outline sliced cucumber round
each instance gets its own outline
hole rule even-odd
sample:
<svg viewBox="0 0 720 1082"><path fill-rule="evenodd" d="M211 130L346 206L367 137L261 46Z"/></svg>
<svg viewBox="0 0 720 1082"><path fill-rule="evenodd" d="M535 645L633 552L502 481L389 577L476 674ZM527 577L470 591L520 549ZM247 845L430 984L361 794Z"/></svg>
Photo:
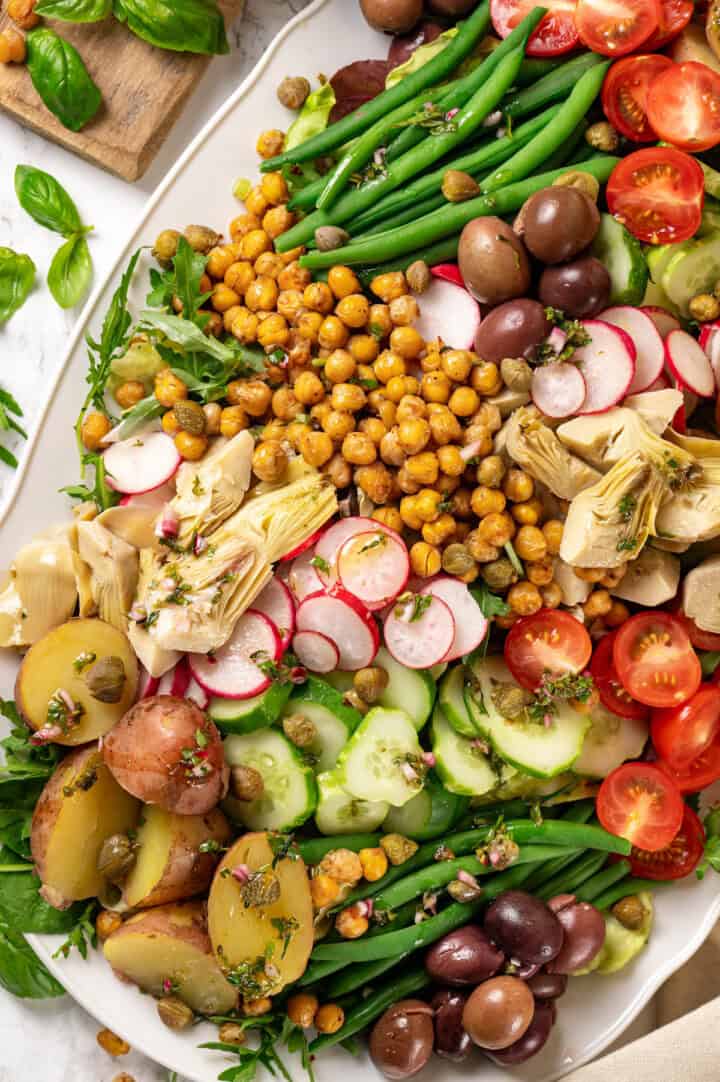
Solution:
<svg viewBox="0 0 720 1082"><path fill-rule="evenodd" d="M466 811L469 803L469 797L457 795L445 789L434 775L430 774L427 778L424 789L401 808L392 808L381 826L383 831L396 833L420 841L432 840L440 837L451 829L460 816Z"/></svg>
<svg viewBox="0 0 720 1082"><path fill-rule="evenodd" d="M570 791L577 780L573 774L568 772L549 779L540 779L510 768L514 771L510 777L501 776L500 783L493 791L482 797L480 804L495 803L517 799L534 800L538 798L549 798L556 794L560 796Z"/></svg>
<svg viewBox="0 0 720 1082"><path fill-rule="evenodd" d="M344 748L338 760L339 777L347 790L355 797L371 801L385 801L399 808L416 795L420 787L420 775L414 772L414 768L421 763L422 751L417 738L417 732L408 714L403 711L377 707L369 711Z"/></svg>
<svg viewBox="0 0 720 1082"><path fill-rule="evenodd" d="M479 796L497 787L498 778L489 758L476 743L460 735L449 723L440 708L436 706L432 723L432 748L435 759L435 769L445 788L451 793L468 796Z"/></svg>
<svg viewBox="0 0 720 1082"><path fill-rule="evenodd" d="M351 796L343 787L335 772L319 774L317 780L319 796L315 817L315 822L319 831L326 835L374 832L387 816L389 805L385 802L371 802Z"/></svg>
<svg viewBox="0 0 720 1082"><path fill-rule="evenodd" d="M609 214L601 214L601 223L591 248L592 253L605 265L611 280L610 305L639 305L644 295L648 277L648 267L640 243L627 229Z"/></svg>
<svg viewBox="0 0 720 1082"><path fill-rule="evenodd" d="M305 684L297 688L285 707L282 717L299 714L314 724L317 734L315 740L304 750L314 757L316 772L324 772L334 768L340 753L352 733L362 720L361 714L344 702L341 693L321 679L311 676Z"/></svg>
<svg viewBox="0 0 720 1082"><path fill-rule="evenodd" d="M293 686L289 682L285 684L273 682L267 690L258 695L246 700L233 700L221 698L212 698L207 709L211 718L223 732L244 734L272 725L280 716L290 696Z"/></svg>
<svg viewBox="0 0 720 1082"><path fill-rule="evenodd" d="M720 234L713 233L700 239L689 242L687 248L683 245L671 246L681 249L674 254L665 267L660 284L667 295L685 317L689 315L689 302L696 294L710 292L720 276Z"/></svg>
<svg viewBox="0 0 720 1082"><path fill-rule="evenodd" d="M432 711L436 695L436 684L429 672L409 669L395 660L385 648L380 647L373 664L382 667L387 672L389 679L388 685L379 700L379 704L388 709L399 709L408 714L418 732L425 725Z"/></svg>
<svg viewBox="0 0 720 1082"><path fill-rule="evenodd" d="M436 682L440 680L447 670L448 666L448 662L440 662L427 670L428 675Z"/></svg>
<svg viewBox="0 0 720 1082"><path fill-rule="evenodd" d="M452 726L460 735L470 738L478 737L479 733L472 721L465 700L465 669L461 663L449 669L443 677L439 687L438 702L446 718Z"/></svg>
<svg viewBox="0 0 720 1082"><path fill-rule="evenodd" d="M641 755L648 738L649 731L647 722L640 720L620 717L607 710L602 704L597 704L590 713L591 725L585 736L581 752L573 764L575 774L599 778L603 778L627 760L636 759Z"/></svg>
<svg viewBox="0 0 720 1082"><path fill-rule="evenodd" d="M353 673L341 670L337 670L324 675L323 680L342 694L353 688Z"/></svg>
<svg viewBox="0 0 720 1082"><path fill-rule="evenodd" d="M275 729L264 729L249 734L228 736L224 742L226 762L231 766L240 765L252 767L262 775L264 790L262 797L250 802L229 798L224 803L231 817L251 830L269 830L288 831L302 824L312 815L317 803L317 787L313 771L305 762L299 750L281 733Z"/></svg>

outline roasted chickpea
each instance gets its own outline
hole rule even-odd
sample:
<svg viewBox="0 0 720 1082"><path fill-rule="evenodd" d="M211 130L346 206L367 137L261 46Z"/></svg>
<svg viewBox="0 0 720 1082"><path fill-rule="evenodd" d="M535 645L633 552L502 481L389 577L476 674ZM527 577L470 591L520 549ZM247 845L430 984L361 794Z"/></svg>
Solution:
<svg viewBox="0 0 720 1082"><path fill-rule="evenodd" d="M243 307L239 307L230 324L230 333L239 341L245 343L251 343L257 341L257 335L260 321L256 315L248 309Z"/></svg>
<svg viewBox="0 0 720 1082"><path fill-rule="evenodd" d="M374 411L389 430L396 422L397 416L397 407L395 403L385 398L383 394L370 404Z"/></svg>
<svg viewBox="0 0 720 1082"><path fill-rule="evenodd" d="M524 471L518 468L513 467L507 471L503 485L503 489L507 498L517 503L526 501L532 498L534 494L534 483L532 478Z"/></svg>
<svg viewBox="0 0 720 1082"><path fill-rule="evenodd" d="M145 397L145 387L140 381L134 380L129 380L120 385L114 392L114 396L118 404L124 410L130 409Z"/></svg>
<svg viewBox="0 0 720 1082"><path fill-rule="evenodd" d="M422 379L420 388L422 396L426 401L445 404L448 403L452 390L452 386L450 381L446 374L441 370L437 370L424 373Z"/></svg>
<svg viewBox="0 0 720 1082"><path fill-rule="evenodd" d="M162 428L165 433L174 437L180 430L180 426L175 413L174 409L172 409L163 414L161 421Z"/></svg>
<svg viewBox="0 0 720 1082"><path fill-rule="evenodd" d="M436 452L440 468L444 474L454 477L460 477L464 472L466 465L461 453L460 448L454 445L445 445L438 448Z"/></svg>
<svg viewBox="0 0 720 1082"><path fill-rule="evenodd" d="M104 414L98 412L94 412L87 415L84 419L81 426L81 435L83 444L86 449L90 451L96 451L100 446L102 441L112 427L110 421Z"/></svg>
<svg viewBox="0 0 720 1082"><path fill-rule="evenodd" d="M294 261L285 266L278 276L278 284L281 290L289 289L293 289L301 291L305 289L312 279L310 271L300 265L298 261Z"/></svg>
<svg viewBox="0 0 720 1082"><path fill-rule="evenodd" d="M376 461L371 464L360 466L356 469L354 476L355 483L368 498L375 504L383 504L392 498L395 490L393 476L384 464Z"/></svg>
<svg viewBox="0 0 720 1082"><path fill-rule="evenodd" d="M463 487L458 487L452 495L451 510L454 516L461 519L468 519L472 518L471 496L471 490Z"/></svg>
<svg viewBox="0 0 720 1082"><path fill-rule="evenodd" d="M404 525L413 530L420 531L424 522L417 513L416 508L418 495L408 495L403 497L400 502L400 516Z"/></svg>
<svg viewBox="0 0 720 1082"><path fill-rule="evenodd" d="M493 488L501 485L505 472L505 465L502 459L499 455L488 455L478 464L476 476L478 484Z"/></svg>
<svg viewBox="0 0 720 1082"><path fill-rule="evenodd" d="M389 306L385 304L376 304L371 304L368 325L369 332L378 339L382 339L388 337L393 327Z"/></svg>
<svg viewBox="0 0 720 1082"><path fill-rule="evenodd" d="M287 184L283 175L281 172L271 172L263 174L260 184L260 188L263 195L269 204L276 206L286 203L289 198L289 193Z"/></svg>
<svg viewBox="0 0 720 1082"><path fill-rule="evenodd" d="M523 525L517 532L514 543L517 554L522 560L531 561L543 560L547 552L547 547L544 535L540 529L533 525Z"/></svg>
<svg viewBox="0 0 720 1082"><path fill-rule="evenodd" d="M478 527L479 536L485 541L497 548L501 548L514 537L515 525L511 517L504 511L499 513L490 513L483 518Z"/></svg>
<svg viewBox="0 0 720 1082"><path fill-rule="evenodd" d="M314 995L307 993L299 993L289 998L287 1004L287 1013L290 1020L296 1025L304 1029L312 1026L319 1006L318 1000Z"/></svg>
<svg viewBox="0 0 720 1082"><path fill-rule="evenodd" d="M188 389L185 383L168 367L162 369L156 376L154 382L154 392L157 399L162 406L170 408L178 402L188 397Z"/></svg>
<svg viewBox="0 0 720 1082"><path fill-rule="evenodd" d="M301 337L317 345L320 328L324 319L320 313L303 309L298 315L296 321L296 330Z"/></svg>
<svg viewBox="0 0 720 1082"><path fill-rule="evenodd" d="M213 278L218 279L223 279L228 269L233 262L233 249L226 245L213 247L208 254L206 265L206 272Z"/></svg>
<svg viewBox="0 0 720 1082"><path fill-rule="evenodd" d="M308 371L300 373L294 384L293 389L295 396L303 405L314 405L322 401L325 395L325 390L322 382L314 372Z"/></svg>
<svg viewBox="0 0 720 1082"><path fill-rule="evenodd" d="M543 511L542 505L539 499L534 498L523 503L514 504L511 509L512 516L520 525L534 526L539 522Z"/></svg>
<svg viewBox="0 0 720 1082"><path fill-rule="evenodd" d="M353 358L359 363L372 364L378 356L379 352L379 347L377 339L373 335L367 334L358 334L350 337L347 347Z"/></svg>
<svg viewBox="0 0 720 1082"><path fill-rule="evenodd" d="M225 271L224 280L224 284L238 295L244 295L255 278L255 272L251 263L245 260L232 262Z"/></svg>
<svg viewBox="0 0 720 1082"><path fill-rule="evenodd" d="M289 210L286 206L273 206L264 215L262 219L262 227L270 238L274 240L286 232L295 224L296 218L295 214Z"/></svg>
<svg viewBox="0 0 720 1082"><path fill-rule="evenodd" d="M375 445L368 435L362 432L356 431L349 433L342 442L342 453L347 462L359 466L368 465L376 461L377 453Z"/></svg>
<svg viewBox="0 0 720 1082"><path fill-rule="evenodd" d="M595 589L589 596L583 605L583 609L587 623L597 618L606 616L612 610L613 600L607 589Z"/></svg>
<svg viewBox="0 0 720 1082"><path fill-rule="evenodd" d="M318 341L320 346L325 349L332 350L344 347L348 341L349 333L348 329L338 317L334 315L329 315L323 320L318 333Z"/></svg>
<svg viewBox="0 0 720 1082"><path fill-rule="evenodd" d="M554 563L552 557L546 556L545 558L535 562L528 562L526 569L526 574L529 581L538 586L547 586L552 582L554 571ZM528 529L534 529L534 527L522 527Z"/></svg>
<svg viewBox="0 0 720 1082"><path fill-rule="evenodd" d="M573 568L575 575L583 581L594 584L599 582L605 576L607 568Z"/></svg>
<svg viewBox="0 0 720 1082"><path fill-rule="evenodd" d="M328 273L328 286L336 298L340 300L352 294L356 294L362 292L359 280L354 272L347 266L338 265L331 268Z"/></svg>
<svg viewBox="0 0 720 1082"><path fill-rule="evenodd" d="M291 323L294 322L302 308L302 294L297 290L284 290L279 293L276 305L278 313Z"/></svg>
<svg viewBox="0 0 720 1082"><path fill-rule="evenodd" d="M279 293L276 281L271 278L263 276L255 278L246 291L245 296L246 307L253 312L261 311L266 312L272 311L275 307Z"/></svg>
<svg viewBox="0 0 720 1082"><path fill-rule="evenodd" d="M304 408L295 396L294 392L289 387L281 386L272 395L272 409L275 416L284 421L291 421L299 414L304 413Z"/></svg>
<svg viewBox="0 0 720 1082"><path fill-rule="evenodd" d="M489 514L503 512L506 505L506 499L504 495L500 490L491 488L484 486L479 486L472 491L471 504L473 512L480 519Z"/></svg>
<svg viewBox="0 0 720 1082"><path fill-rule="evenodd" d="M450 349L444 350L440 357L440 365L444 373L453 381L459 383L465 383L472 369L472 358L470 354L467 350L461 350Z"/></svg>
<svg viewBox="0 0 720 1082"><path fill-rule="evenodd" d="M347 327L355 329L363 328L368 322L370 306L366 297L362 293L348 295L339 301L335 309L336 314Z"/></svg>
<svg viewBox="0 0 720 1082"><path fill-rule="evenodd" d="M406 364L404 358L397 353L388 349L379 354L374 363L374 370L376 378L382 383L388 384L391 379L399 377L404 377L406 373Z"/></svg>
<svg viewBox="0 0 720 1082"><path fill-rule="evenodd" d="M415 575L424 578L431 577L439 573L442 563L440 549L424 541L418 541L410 548L410 561L412 570Z"/></svg>
<svg viewBox="0 0 720 1082"><path fill-rule="evenodd" d="M377 276L370 282L370 290L386 304L408 293L405 275L399 271L382 274Z"/></svg>
<svg viewBox="0 0 720 1082"><path fill-rule="evenodd" d="M218 403L208 403L202 407L205 418L205 432L209 435L216 435L220 434L220 425L222 409Z"/></svg>
<svg viewBox="0 0 720 1082"><path fill-rule="evenodd" d="M7 7L7 13L12 20L24 30L30 30L40 22L40 18L34 11L36 0L8 0Z"/></svg>
<svg viewBox="0 0 720 1082"><path fill-rule="evenodd" d="M382 438L379 446L380 456L386 464L397 467L401 467L405 463L406 455L399 440L399 436L397 428L391 428Z"/></svg>
<svg viewBox="0 0 720 1082"><path fill-rule="evenodd" d="M404 464L399 469L396 475L396 482L399 490L403 493L412 495L418 493L421 487L420 483L418 482L409 475Z"/></svg>
<svg viewBox="0 0 720 1082"><path fill-rule="evenodd" d="M346 488L350 485L352 478L352 471L350 466L344 459L340 453L335 453L325 468L325 472L337 489L342 489Z"/></svg>
<svg viewBox="0 0 720 1082"><path fill-rule="evenodd" d="M398 438L401 446L406 454L411 455L417 454L423 450L429 442L431 435L429 423L425 419L416 417L401 420L398 427Z"/></svg>
<svg viewBox="0 0 720 1082"><path fill-rule="evenodd" d="M325 465L332 458L334 451L332 440L325 432L318 432L307 429L299 442L299 449L305 461L310 465L319 468Z"/></svg>
<svg viewBox="0 0 720 1082"><path fill-rule="evenodd" d="M379 418L371 417L367 417L362 420L358 426L359 430L365 432L373 441L378 447L388 430L385 425Z"/></svg>
<svg viewBox="0 0 720 1082"><path fill-rule="evenodd" d="M376 508L371 517L376 520L394 530L398 533L402 533L404 523L398 507L386 505L386 506Z"/></svg>
<svg viewBox="0 0 720 1082"><path fill-rule="evenodd" d="M447 408L442 411L429 411L429 423L433 439L440 446L456 442L461 438L462 429L458 420Z"/></svg>
<svg viewBox="0 0 720 1082"><path fill-rule="evenodd" d="M433 523L438 520L441 514L441 505L443 501L443 495L435 489L429 488L424 488L417 494L413 508L414 513L421 524Z"/></svg>
<svg viewBox="0 0 720 1082"><path fill-rule="evenodd" d="M256 446L252 459L252 469L256 476L262 481L273 483L282 480L287 470L288 462L287 454L279 441L266 440Z"/></svg>
<svg viewBox="0 0 720 1082"><path fill-rule="evenodd" d="M482 424L492 434L498 432L503 423L499 408L494 403L484 402L472 419L472 424Z"/></svg>
<svg viewBox="0 0 720 1082"><path fill-rule="evenodd" d="M219 313L223 313L234 306L238 306L240 302L240 296L233 290L229 288L223 283L219 283L214 287L210 301L215 311Z"/></svg>
<svg viewBox="0 0 720 1082"><path fill-rule="evenodd" d="M325 315L332 311L334 303L333 295L328 285L322 282L311 282L304 290L303 298L305 307L312 311L315 311Z"/></svg>
<svg viewBox="0 0 720 1082"><path fill-rule="evenodd" d="M255 274L273 278L277 280L284 267L281 256L273 252L269 251L261 254L254 262L253 267Z"/></svg>
<svg viewBox="0 0 720 1082"><path fill-rule="evenodd" d="M229 230L233 242L237 242L243 238L247 233L260 228L261 224L260 218L254 214L246 213L235 217L230 223Z"/></svg>
<svg viewBox="0 0 720 1082"><path fill-rule="evenodd" d="M258 343L268 352L284 348L289 340L289 329L286 319L280 313L272 313L260 321L257 334Z"/></svg>
<svg viewBox="0 0 720 1082"><path fill-rule="evenodd" d="M405 463L405 469L412 480L423 485L433 485L437 480L439 472L439 465L437 456L432 452L425 451L421 453L408 457Z"/></svg>
<svg viewBox="0 0 720 1082"><path fill-rule="evenodd" d="M425 345L424 340L417 330L410 326L396 326L390 334L389 344L391 349L402 357L408 360L415 360L423 349Z"/></svg>
<svg viewBox="0 0 720 1082"><path fill-rule="evenodd" d="M265 160L279 155L282 151L285 139L285 135L282 131L275 129L270 129L261 133L256 144L256 150L259 156Z"/></svg>
<svg viewBox="0 0 720 1082"><path fill-rule="evenodd" d="M422 536L425 541L434 546L440 546L452 538L455 532L456 523L453 517L444 511L437 519L434 523L429 523L422 526Z"/></svg>
<svg viewBox="0 0 720 1082"><path fill-rule="evenodd" d="M523 580L510 587L507 596L507 602L513 613L522 616L530 615L538 611L542 606L543 600L538 587L527 581Z"/></svg>
<svg viewBox="0 0 720 1082"><path fill-rule="evenodd" d="M227 398L231 405L239 405L252 417L261 417L267 412L271 404L272 392L266 383L258 379L251 380L235 380L230 382L227 387Z"/></svg>
<svg viewBox="0 0 720 1082"><path fill-rule="evenodd" d="M334 409L353 413L359 411L366 404L367 398L366 394L362 388L356 384L348 383L338 383L333 386L331 394L331 402Z"/></svg>
<svg viewBox="0 0 720 1082"><path fill-rule="evenodd" d="M472 416L476 411L480 404L478 395L476 391L469 387L463 386L455 389L451 395L448 404L449 408L455 415L463 418Z"/></svg>
<svg viewBox="0 0 720 1082"><path fill-rule="evenodd" d="M467 534L464 540L466 546L473 557L478 563L485 564L497 560L500 552L500 548L494 545L480 534L480 530L476 529Z"/></svg>
<svg viewBox="0 0 720 1082"><path fill-rule="evenodd" d="M345 437L355 429L356 425L355 419L350 413L339 410L332 410L324 419L321 423L324 430L334 442L341 442Z"/></svg>
<svg viewBox="0 0 720 1082"><path fill-rule="evenodd" d="M327 359L324 368L324 375L332 384L342 384L346 383L355 375L356 369L356 362L347 350L339 348L333 351Z"/></svg>
<svg viewBox="0 0 720 1082"><path fill-rule="evenodd" d="M486 362L480 361L473 369L471 377L471 382L472 388L480 394L487 396L491 396L499 393L502 388L502 379L497 365L492 362Z"/></svg>
<svg viewBox="0 0 720 1082"><path fill-rule="evenodd" d="M203 457L208 447L208 438L204 435L198 435L182 430L175 435L174 439L175 445L182 458L191 461L196 461Z"/></svg>
<svg viewBox="0 0 720 1082"><path fill-rule="evenodd" d="M241 258L254 264L261 254L272 250L272 240L264 229L258 229L250 232L244 236L240 242L241 246L240 250Z"/></svg>
<svg viewBox="0 0 720 1082"><path fill-rule="evenodd" d="M396 327L403 326L409 326L418 319L420 315L420 311L418 303L414 296L407 294L391 300L389 307L391 318Z"/></svg>
<svg viewBox="0 0 720 1082"><path fill-rule="evenodd" d="M319 1033L326 1033L330 1034L335 1033L342 1028L345 1018L344 1011L339 1005L333 1004L324 1004L317 1012L315 1016L314 1023L316 1028Z"/></svg>
<svg viewBox="0 0 720 1082"><path fill-rule="evenodd" d="M541 594L543 607L550 608L558 608L561 604L563 600L563 593L558 583L552 581L547 586L541 587Z"/></svg>

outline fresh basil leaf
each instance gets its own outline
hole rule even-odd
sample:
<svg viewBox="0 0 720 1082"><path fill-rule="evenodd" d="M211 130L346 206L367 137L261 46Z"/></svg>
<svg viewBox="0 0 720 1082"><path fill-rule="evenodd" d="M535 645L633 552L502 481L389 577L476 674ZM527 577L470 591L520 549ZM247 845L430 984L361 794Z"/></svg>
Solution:
<svg viewBox="0 0 720 1082"><path fill-rule="evenodd" d="M0 920L0 985L12 994L20 998L41 999L61 996L65 994L63 987L48 971L32 950L21 933L17 932L4 922Z"/></svg>
<svg viewBox="0 0 720 1082"><path fill-rule="evenodd" d="M35 265L29 256L16 253L11 248L0 247L0 326L4 323L23 305L33 286L35 277Z"/></svg>
<svg viewBox="0 0 720 1082"><path fill-rule="evenodd" d="M27 66L34 86L45 105L67 129L78 132L97 114L102 100L100 90L90 76L80 55L74 47L49 28L38 28L30 32L26 38L28 54Z"/></svg>
<svg viewBox="0 0 720 1082"><path fill-rule="evenodd" d="M51 175L30 165L18 165L15 170L14 183L17 197L24 210L39 224L66 237L79 232L84 228L76 205L64 187Z"/></svg>
<svg viewBox="0 0 720 1082"><path fill-rule="evenodd" d="M41 0L34 8L36 14L47 17L75 23L90 23L102 20L111 14L112 6L112 0Z"/></svg>
<svg viewBox="0 0 720 1082"><path fill-rule="evenodd" d="M92 260L86 238L84 234L75 234L68 239L55 254L48 273L48 285L55 300L64 309L72 308L85 296L91 283L93 270Z"/></svg>
<svg viewBox="0 0 720 1082"><path fill-rule="evenodd" d="M125 23L133 33L153 45L170 50L206 54L224 54L229 52L224 20L214 0L138 0L113 0L113 13L118 20Z"/></svg>

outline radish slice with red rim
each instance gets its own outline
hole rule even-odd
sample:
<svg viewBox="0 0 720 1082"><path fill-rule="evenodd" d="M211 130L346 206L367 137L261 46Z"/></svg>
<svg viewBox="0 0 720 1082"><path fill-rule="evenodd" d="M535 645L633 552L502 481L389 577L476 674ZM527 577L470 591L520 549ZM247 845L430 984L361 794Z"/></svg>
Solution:
<svg viewBox="0 0 720 1082"><path fill-rule="evenodd" d="M582 407L586 397L586 387L584 379L578 368L570 363L561 362L545 364L535 369L532 376L531 393L533 401L539 410L548 417L557 418L567 417L578 412Z"/></svg>
<svg viewBox="0 0 720 1082"><path fill-rule="evenodd" d="M306 597L323 589L323 583L313 562L318 559L314 550L310 548L292 561L288 577L288 585L298 605Z"/></svg>
<svg viewBox="0 0 720 1082"><path fill-rule="evenodd" d="M624 330L633 341L636 351L636 371L627 394L639 393L647 389L659 376L664 369L665 357L663 339L655 323L648 313L641 309L626 305L619 305L607 309L600 314L599 319Z"/></svg>
<svg viewBox="0 0 720 1082"><path fill-rule="evenodd" d="M164 432L152 432L140 437L136 436L114 443L104 451L103 458L108 484L117 491L129 494L147 493L165 484L174 476L182 461L172 438Z"/></svg>
<svg viewBox="0 0 720 1082"><path fill-rule="evenodd" d="M437 278L459 286L464 289L466 288L464 279L460 271L458 264L454 263L437 264L431 268L431 274Z"/></svg>
<svg viewBox="0 0 720 1082"><path fill-rule="evenodd" d="M338 520L326 529L315 547L315 555L318 560L315 568L323 586L330 587L337 581L337 560L341 549L347 540L361 533L382 531L400 541L402 540L399 534L391 528L366 516L350 516Z"/></svg>
<svg viewBox="0 0 720 1082"><path fill-rule="evenodd" d="M160 678L155 694L160 695L168 696L172 694L172 690L175 673L175 668L166 673Z"/></svg>
<svg viewBox="0 0 720 1082"><path fill-rule="evenodd" d="M381 609L405 588L410 568L408 552L405 543L378 527L372 531L361 533L347 539L340 550L337 559L337 572L341 586L355 596L370 610Z"/></svg>
<svg viewBox="0 0 720 1082"><path fill-rule="evenodd" d="M138 698L143 699L152 697L157 694L160 683L160 678L151 676L148 671L142 668L139 683L139 693Z"/></svg>
<svg viewBox="0 0 720 1082"><path fill-rule="evenodd" d="M620 328L598 320L585 320L583 325L591 340L589 344L576 348L572 360L578 364L586 385L586 397L579 414L591 414L603 412L614 406L626 396L635 374L635 347L627 333Z"/></svg>
<svg viewBox="0 0 720 1082"><path fill-rule="evenodd" d="M681 325L678 319L666 310L658 306L644 306L639 310L646 314L652 320L663 339L673 330L681 329Z"/></svg>
<svg viewBox="0 0 720 1082"><path fill-rule="evenodd" d="M456 632L456 623L448 604L443 600L430 594L402 594L387 614L384 624L385 645L395 660L411 669L426 669L445 660L452 649Z"/></svg>
<svg viewBox="0 0 720 1082"><path fill-rule="evenodd" d="M714 374L707 356L696 339L683 330L675 330L670 333L665 341L666 360L669 368L678 381L682 389L686 388L701 397L709 397L713 394L715 386Z"/></svg>
<svg viewBox="0 0 720 1082"><path fill-rule="evenodd" d="M292 641L292 649L301 665L313 673L328 673L337 669L339 662L339 651L334 642L321 632L307 630L296 633Z"/></svg>
<svg viewBox="0 0 720 1082"><path fill-rule="evenodd" d="M427 343L440 338L447 347L459 349L472 349L477 331L481 321L481 310L479 305L463 286L441 279L437 277L419 297L420 316L414 326Z"/></svg>
<svg viewBox="0 0 720 1082"><path fill-rule="evenodd" d="M325 527L322 527L280 558L281 561L291 561L309 549L313 547L320 538L325 530Z"/></svg>
<svg viewBox="0 0 720 1082"><path fill-rule="evenodd" d="M295 626L295 604L289 588L282 580L274 576L252 602L252 608L266 616L275 624L282 641L283 650L287 649L293 634Z"/></svg>
<svg viewBox="0 0 720 1082"><path fill-rule="evenodd" d="M185 692L185 698L194 702L204 711L209 703L210 696L197 682L193 677L190 682Z"/></svg>
<svg viewBox="0 0 720 1082"><path fill-rule="evenodd" d="M340 669L352 671L371 665L379 647L379 633L374 620L358 600L339 586L328 592L319 592L304 599L297 611L296 624L298 631L317 631L331 639L338 649Z"/></svg>
<svg viewBox="0 0 720 1082"><path fill-rule="evenodd" d="M170 694L181 699L185 697L192 678L186 659L182 658L176 665L174 670Z"/></svg>
<svg viewBox="0 0 720 1082"><path fill-rule="evenodd" d="M120 506L126 506L160 512L166 503L172 500L176 494L176 486L172 480L148 492L124 495L120 501Z"/></svg>
<svg viewBox="0 0 720 1082"><path fill-rule="evenodd" d="M468 654L479 646L486 637L488 629L488 621L470 592L466 584L451 576L440 575L421 589L421 594L430 595L442 601L449 607L455 622L455 634L450 650L441 660L449 662Z"/></svg>
<svg viewBox="0 0 720 1082"><path fill-rule="evenodd" d="M190 654L188 660L192 676L204 690L215 696L230 699L247 699L261 693L270 686L271 679L259 665L264 662L277 662L282 654L281 639L273 623L264 614L248 609L237 621L231 638L212 655Z"/></svg>
<svg viewBox="0 0 720 1082"><path fill-rule="evenodd" d="M701 330L699 341L710 362L714 375L717 389L720 389L720 321L715 321L709 324L704 324Z"/></svg>

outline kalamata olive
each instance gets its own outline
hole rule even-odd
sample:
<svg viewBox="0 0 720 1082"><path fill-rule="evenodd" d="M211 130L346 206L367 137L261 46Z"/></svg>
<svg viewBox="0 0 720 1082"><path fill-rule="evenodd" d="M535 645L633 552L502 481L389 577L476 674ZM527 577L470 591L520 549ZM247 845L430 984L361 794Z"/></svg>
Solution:
<svg viewBox="0 0 720 1082"><path fill-rule="evenodd" d="M501 894L492 902L485 915L484 926L491 939L498 944L510 958L525 962L545 964L558 954L563 944L563 930L557 918L541 900L523 891L511 890Z"/></svg>
<svg viewBox="0 0 720 1082"><path fill-rule="evenodd" d="M495 217L482 217L470 221L462 231L458 251L459 267L467 288L479 302L493 306L528 293L531 278L529 258L522 241L505 222Z"/></svg>
<svg viewBox="0 0 720 1082"><path fill-rule="evenodd" d="M566 263L587 248L594 238L600 223L600 215L596 205L588 196L577 188L561 186L552 186L534 193L526 202L521 212L524 242L529 251L544 264Z"/></svg>
<svg viewBox="0 0 720 1082"><path fill-rule="evenodd" d="M501 1065L508 1066L520 1064L525 1062L540 1051L547 1041L555 1020L555 1009L553 1003L541 1002L536 1002L534 1015L530 1025L519 1039L507 1048L487 1053L492 1060Z"/></svg>
<svg viewBox="0 0 720 1082"><path fill-rule="evenodd" d="M588 902L574 902L561 908L556 915L563 929L564 937L560 953L547 965L548 973L568 974L585 967L594 959L604 944L606 929L605 921L600 911Z"/></svg>
<svg viewBox="0 0 720 1082"><path fill-rule="evenodd" d="M479 0L430 0L429 5L430 9L436 13L448 16L455 16L467 14L477 6Z"/></svg>
<svg viewBox="0 0 720 1082"><path fill-rule="evenodd" d="M543 304L562 310L567 318L576 319L591 318L603 310L608 304L611 286L609 273L603 264L596 258L589 256L583 256L573 261L559 266L547 267L540 277L538 288L539 299Z"/></svg>
<svg viewBox="0 0 720 1082"><path fill-rule="evenodd" d="M518 978L510 976L499 976L486 981L478 986L467 1000L463 1013L463 1025L474 1043L485 1049L504 1049L517 1041L528 1029L534 1015L534 999L527 985Z"/></svg>
<svg viewBox="0 0 720 1082"><path fill-rule="evenodd" d="M562 996L566 991L568 980L566 975L557 973L549 973L545 971L541 971L527 981L528 986L536 999L549 1000L553 1000Z"/></svg>
<svg viewBox="0 0 720 1082"><path fill-rule="evenodd" d="M436 993L431 1002L434 1013L435 1043L434 1049L437 1054L454 1062L463 1062L471 1052L473 1045L471 1038L465 1030L462 1023L463 1012L467 996L456 989L442 989Z"/></svg>
<svg viewBox="0 0 720 1082"><path fill-rule="evenodd" d="M434 40L443 32L443 27L437 22L426 20L408 34L394 36L388 52L388 62L391 67L396 67L406 62L417 48Z"/></svg>
<svg viewBox="0 0 720 1082"><path fill-rule="evenodd" d="M428 974L439 983L449 984L454 986L475 985L496 974L505 961L504 955L491 941L487 934L480 928L474 925L468 925L451 932L435 943L426 954L425 965Z"/></svg>
<svg viewBox="0 0 720 1082"><path fill-rule="evenodd" d="M422 16L423 4L422 0L360 0L360 8L368 24L374 29L390 33L406 33L413 29Z"/></svg>
<svg viewBox="0 0 720 1082"><path fill-rule="evenodd" d="M540 344L550 332L551 328L546 316L544 306L537 301L529 299L515 299L500 305L492 310L481 322L476 335L475 344L475 351L482 360L499 364L506 358L532 358Z"/></svg>
<svg viewBox="0 0 720 1082"><path fill-rule="evenodd" d="M369 1043L370 1053L375 1065L388 1079L406 1079L419 1072L426 1064L432 1055L434 1041L433 1010L427 1003L413 998L398 1002L388 1009L378 1020L372 1030Z"/></svg>
<svg viewBox="0 0 720 1082"><path fill-rule="evenodd" d="M518 977L523 980L528 981L538 973L541 968L540 964L536 963L521 962L516 959L512 959L508 964L505 972Z"/></svg>
<svg viewBox="0 0 720 1082"><path fill-rule="evenodd" d="M573 894L566 893L557 895L547 901L547 905L554 913L558 913L563 908L575 902L577 897Z"/></svg>

